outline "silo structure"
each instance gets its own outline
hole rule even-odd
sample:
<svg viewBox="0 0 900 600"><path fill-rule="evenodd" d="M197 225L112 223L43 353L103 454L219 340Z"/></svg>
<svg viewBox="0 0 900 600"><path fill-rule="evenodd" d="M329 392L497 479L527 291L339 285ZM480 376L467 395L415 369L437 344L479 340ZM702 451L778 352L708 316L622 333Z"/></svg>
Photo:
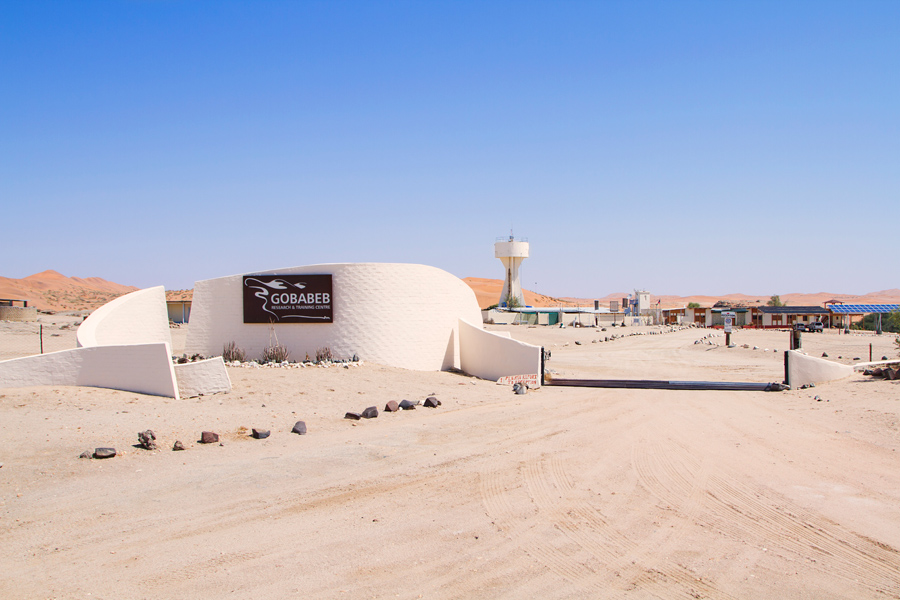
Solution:
<svg viewBox="0 0 900 600"><path fill-rule="evenodd" d="M519 268L523 260L529 256L529 242L522 240L516 240L513 236L509 236L508 240L496 241L495 246L495 257L501 260L505 268L506 274L499 302L501 306L505 303L510 304L510 297L515 299L513 303L521 307L525 305L519 274Z"/></svg>

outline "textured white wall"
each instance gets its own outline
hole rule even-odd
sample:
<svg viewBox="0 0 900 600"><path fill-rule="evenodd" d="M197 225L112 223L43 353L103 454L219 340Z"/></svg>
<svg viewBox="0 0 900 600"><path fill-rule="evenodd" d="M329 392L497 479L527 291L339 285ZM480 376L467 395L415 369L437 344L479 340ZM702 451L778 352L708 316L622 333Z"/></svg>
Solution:
<svg viewBox="0 0 900 600"><path fill-rule="evenodd" d="M351 263L314 265L251 273L278 275L299 274L333 274L333 323L243 324L243 274L196 282L186 343L186 352L209 356L220 355L226 343L232 341L245 350L249 358L258 359L264 348L274 341L273 330L279 343L291 350L291 360L303 360L307 353L312 358L318 348L329 347L337 358L349 358L356 354L363 360L415 370L438 370L459 366L459 356L454 334L460 319L480 324L481 314L474 293L463 281L445 271L425 265L381 263Z"/></svg>
<svg viewBox="0 0 900 600"><path fill-rule="evenodd" d="M503 376L533 374L540 374L541 358L541 347L514 340L485 330L480 327L461 320L459 326L461 368L464 372L481 378L495 381Z"/></svg>
<svg viewBox="0 0 900 600"><path fill-rule="evenodd" d="M66 385L110 388L145 394L178 398L179 396L170 355L170 346L166 343L116 345L85 347L10 360L0 362L0 387L20 387L40 385Z"/></svg>
<svg viewBox="0 0 900 600"><path fill-rule="evenodd" d="M186 398L215 393L231 391L232 387L222 357L216 357L209 359L188 363L174 365L178 388L181 397Z"/></svg>
<svg viewBox="0 0 900 600"><path fill-rule="evenodd" d="M812 383L819 383L841 379L850 376L853 372L853 367L815 357L809 356L801 352L790 350L788 354L788 382L794 388Z"/></svg>
<svg viewBox="0 0 900 600"><path fill-rule="evenodd" d="M164 287L159 286L133 292L115 299L94 311L78 328L76 336L78 347L84 347L121 344L145 344L158 342L171 343Z"/></svg>

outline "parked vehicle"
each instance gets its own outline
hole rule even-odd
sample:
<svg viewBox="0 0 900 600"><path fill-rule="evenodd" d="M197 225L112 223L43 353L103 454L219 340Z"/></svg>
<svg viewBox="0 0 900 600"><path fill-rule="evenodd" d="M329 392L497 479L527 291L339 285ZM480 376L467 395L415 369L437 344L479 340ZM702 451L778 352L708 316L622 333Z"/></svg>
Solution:
<svg viewBox="0 0 900 600"><path fill-rule="evenodd" d="M808 331L807 325L804 323L794 323L793 327L794 331L799 331L803 332Z"/></svg>
<svg viewBox="0 0 900 600"><path fill-rule="evenodd" d="M824 327L823 323L819 322L815 322L807 324L807 330L810 332L824 332Z"/></svg>

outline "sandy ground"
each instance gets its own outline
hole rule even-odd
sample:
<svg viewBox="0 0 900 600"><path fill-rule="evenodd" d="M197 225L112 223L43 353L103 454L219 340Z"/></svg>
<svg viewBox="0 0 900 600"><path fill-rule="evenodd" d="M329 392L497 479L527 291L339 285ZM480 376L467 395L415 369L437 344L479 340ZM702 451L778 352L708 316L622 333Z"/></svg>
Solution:
<svg viewBox="0 0 900 600"><path fill-rule="evenodd" d="M900 598L900 384L860 376L810 389L777 393L613 390L546 387L519 397L506 387L452 373L420 373L366 364L354 368L230 369L235 390L227 394L177 401L116 391L65 387L0 390L0 597L9 598L445 598ZM551 349L550 368L565 376L737 381L781 381L787 332L737 332L734 341L751 347L725 348L722 336L694 343L711 332L695 329L592 343L622 330L492 327ZM827 334L804 334L804 347L812 354L868 359L869 342L876 357L896 355L892 336ZM352 423L342 418L345 411L436 394L444 404ZM111 460L78 460L82 450L114 445L122 454ZM149 452L134 447L139 430L156 430L161 450ZM198 445L202 430L218 431L224 445ZM246 434L251 427L272 429L270 438L256 441ZM289 433L299 418L309 425L305 437ZM185 453L169 450L176 438L187 445ZM173 340L176 351L184 336L180 329Z"/></svg>

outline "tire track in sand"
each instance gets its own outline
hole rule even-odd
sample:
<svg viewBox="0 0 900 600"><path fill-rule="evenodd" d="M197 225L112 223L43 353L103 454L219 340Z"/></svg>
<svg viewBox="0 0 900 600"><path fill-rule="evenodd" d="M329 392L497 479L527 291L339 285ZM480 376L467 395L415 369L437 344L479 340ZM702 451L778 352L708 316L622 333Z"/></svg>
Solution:
<svg viewBox="0 0 900 600"><path fill-rule="evenodd" d="M650 493L694 521L713 528L728 536L765 549L778 549L794 555L813 569L865 586L874 592L900 596L900 553L886 545L857 534L820 515L810 513L795 506L772 490L761 486L751 487L720 474L707 476L704 483L699 461L682 445L673 441L664 448L658 443L643 442L636 445L633 451L633 465L641 483Z"/></svg>

